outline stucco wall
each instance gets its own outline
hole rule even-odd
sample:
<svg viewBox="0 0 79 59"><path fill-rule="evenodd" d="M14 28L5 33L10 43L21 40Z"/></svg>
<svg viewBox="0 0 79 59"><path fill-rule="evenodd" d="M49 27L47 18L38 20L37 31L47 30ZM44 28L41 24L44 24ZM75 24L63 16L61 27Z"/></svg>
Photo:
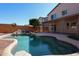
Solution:
<svg viewBox="0 0 79 59"><path fill-rule="evenodd" d="M57 18L64 17L63 15L62 17L62 12L63 10L67 10L67 15L64 16L66 16L74 14L79 13L79 3L61 3L58 7L53 10L48 16L48 20L51 20L51 15L52 15L56 13L57 14Z"/></svg>
<svg viewBox="0 0 79 59"><path fill-rule="evenodd" d="M19 29L27 30L34 31L33 27L25 26L20 26L9 24L0 24L0 33L11 33L17 31Z"/></svg>
<svg viewBox="0 0 79 59"><path fill-rule="evenodd" d="M16 26L14 26L6 24L0 24L0 33L8 33L16 31Z"/></svg>
<svg viewBox="0 0 79 59"><path fill-rule="evenodd" d="M71 27L71 23L76 22L77 22L78 19L66 19L68 20L64 19L60 19L62 20L59 20L53 23L56 25L56 32L69 33L77 33L77 28L73 28ZM67 23L69 23L69 26L67 28Z"/></svg>

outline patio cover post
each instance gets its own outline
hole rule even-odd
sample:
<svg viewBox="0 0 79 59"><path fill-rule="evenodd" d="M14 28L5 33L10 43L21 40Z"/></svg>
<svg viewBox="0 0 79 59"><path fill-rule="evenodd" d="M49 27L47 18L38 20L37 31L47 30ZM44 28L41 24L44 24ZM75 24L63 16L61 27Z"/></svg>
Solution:
<svg viewBox="0 0 79 59"><path fill-rule="evenodd" d="M79 16L78 18L77 27L77 32L79 36Z"/></svg>

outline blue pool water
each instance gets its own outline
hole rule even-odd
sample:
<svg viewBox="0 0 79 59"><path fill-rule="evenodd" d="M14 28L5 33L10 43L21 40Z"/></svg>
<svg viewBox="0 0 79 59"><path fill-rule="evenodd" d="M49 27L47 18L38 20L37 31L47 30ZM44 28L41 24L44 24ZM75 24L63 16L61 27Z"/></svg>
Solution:
<svg viewBox="0 0 79 59"><path fill-rule="evenodd" d="M15 40L16 38L18 42L14 49L12 51L13 54L15 54L15 52L19 51L24 50L28 52L29 52L29 36L14 36Z"/></svg>
<svg viewBox="0 0 79 59"><path fill-rule="evenodd" d="M14 54L18 51L24 50L30 53L31 55L36 56L49 55L61 55L74 53L79 51L79 49L78 49L74 46L68 43L61 41L58 40L54 37L40 36L28 36L26 35L24 36L19 35L15 37L18 41L18 42L17 46L13 49L12 53Z"/></svg>

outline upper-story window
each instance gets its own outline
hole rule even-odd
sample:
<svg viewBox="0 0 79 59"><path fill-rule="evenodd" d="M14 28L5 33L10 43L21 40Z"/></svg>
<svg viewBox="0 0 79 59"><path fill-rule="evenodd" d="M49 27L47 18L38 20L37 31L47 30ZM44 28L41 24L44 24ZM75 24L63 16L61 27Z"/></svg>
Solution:
<svg viewBox="0 0 79 59"><path fill-rule="evenodd" d="M67 14L67 10L63 10L65 11L62 11L62 15L66 15Z"/></svg>
<svg viewBox="0 0 79 59"><path fill-rule="evenodd" d="M52 21L54 18L55 20L57 16L55 15L57 14L53 14L51 17Z"/></svg>

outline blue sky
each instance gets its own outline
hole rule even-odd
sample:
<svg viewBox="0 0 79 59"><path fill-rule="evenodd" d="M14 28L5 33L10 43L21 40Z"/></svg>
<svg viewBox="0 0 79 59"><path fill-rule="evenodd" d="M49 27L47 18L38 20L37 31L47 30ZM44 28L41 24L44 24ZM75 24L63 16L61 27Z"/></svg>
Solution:
<svg viewBox="0 0 79 59"><path fill-rule="evenodd" d="M3 24L3 23L10 24L15 23L19 25L28 25L29 23L29 19L33 18L46 17L49 12L58 4L56 3L50 3L52 4L48 3L38 3L40 4L36 3L38 4L34 3L15 3L17 4L13 3L3 3L5 4L1 3L3 4L0 3L0 23Z"/></svg>

